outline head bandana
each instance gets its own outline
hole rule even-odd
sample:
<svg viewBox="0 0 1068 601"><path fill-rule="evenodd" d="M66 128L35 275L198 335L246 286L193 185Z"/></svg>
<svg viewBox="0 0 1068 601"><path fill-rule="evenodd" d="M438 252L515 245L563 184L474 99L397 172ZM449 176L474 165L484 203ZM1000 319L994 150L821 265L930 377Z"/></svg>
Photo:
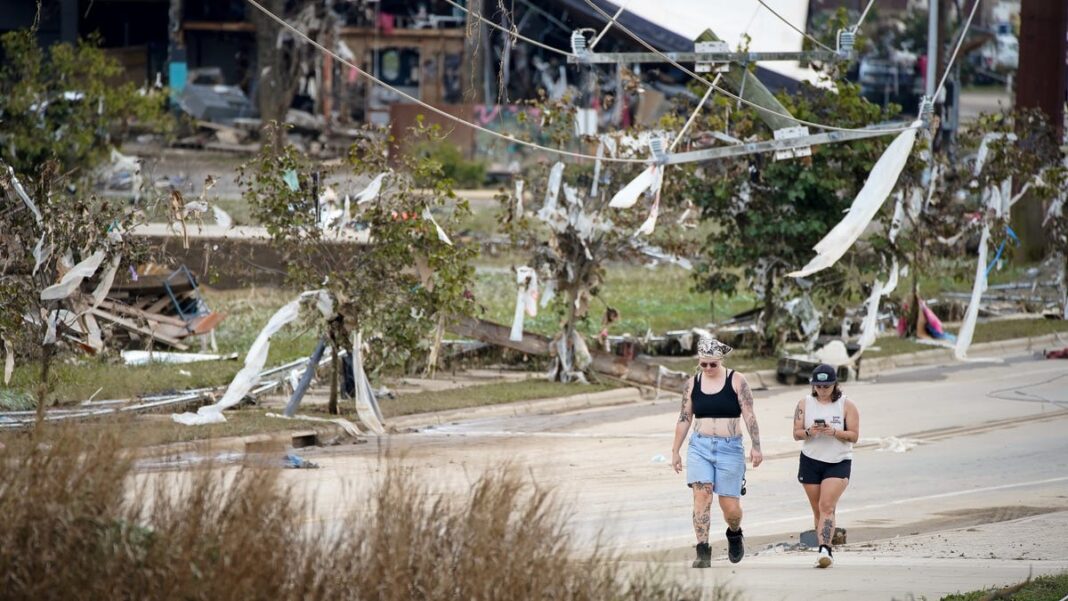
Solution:
<svg viewBox="0 0 1068 601"><path fill-rule="evenodd" d="M698 355L703 357L722 358L731 352L733 348L713 338L703 337L698 341L697 348Z"/></svg>

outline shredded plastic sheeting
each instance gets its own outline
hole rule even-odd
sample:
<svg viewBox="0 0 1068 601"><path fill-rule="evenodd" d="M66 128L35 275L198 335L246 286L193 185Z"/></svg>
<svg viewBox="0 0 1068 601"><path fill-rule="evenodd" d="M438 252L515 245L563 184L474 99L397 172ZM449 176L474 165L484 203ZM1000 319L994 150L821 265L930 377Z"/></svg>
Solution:
<svg viewBox="0 0 1068 601"><path fill-rule="evenodd" d="M987 264L988 244L990 232L989 225L984 225L979 243L975 279L972 293L966 313L959 332L954 350L954 357L961 361L969 361L967 354L968 349L972 341L982 294L987 290L987 283L985 275Z"/></svg>
<svg viewBox="0 0 1068 601"><path fill-rule="evenodd" d="M35 265L30 275L36 275L37 272L41 265L45 263L51 255L54 246L46 242L46 234L42 234L34 248L33 252L33 256L35 260Z"/></svg>
<svg viewBox="0 0 1068 601"><path fill-rule="evenodd" d="M423 213L423 217L433 224L436 229L437 236L440 241L452 247L452 242L444 230L434 219L429 207L425 207Z"/></svg>
<svg viewBox="0 0 1068 601"><path fill-rule="evenodd" d="M883 286L882 293L884 297L889 296L897 286L899 277L899 266L896 258L894 258L892 264L889 277L887 281Z"/></svg>
<svg viewBox="0 0 1068 601"><path fill-rule="evenodd" d="M659 193L650 210L649 216L647 218L635 232L633 237L646 236L651 235L654 231L658 217L659 211Z"/></svg>
<svg viewBox="0 0 1068 601"><path fill-rule="evenodd" d="M220 227L224 229L230 229L233 225L233 221L231 217L227 212L217 205L212 204L211 207L216 223Z"/></svg>
<svg viewBox="0 0 1068 601"><path fill-rule="evenodd" d="M659 168L654 165L645 169L622 189L614 195L609 204L609 207L623 209L631 208L645 191L654 185L657 181Z"/></svg>
<svg viewBox="0 0 1068 601"><path fill-rule="evenodd" d="M36 223L40 224L44 218L35 204L29 196L16 176L12 166L8 166L9 176L16 193L34 216Z"/></svg>
<svg viewBox="0 0 1068 601"><path fill-rule="evenodd" d="M352 344L353 360L352 365L355 388L355 403L358 417L361 423L377 434L383 434L385 430L373 406L374 400L362 362L362 333L356 331L353 335Z"/></svg>
<svg viewBox="0 0 1068 601"><path fill-rule="evenodd" d="M381 190L384 178L388 175L389 172L383 172L375 177L364 190L363 190L354 197L357 205L362 204L373 200L377 197Z"/></svg>
<svg viewBox="0 0 1068 601"><path fill-rule="evenodd" d="M596 197L598 193L598 189L602 168L602 160L605 150L605 136L600 136L600 140L596 152L596 157L593 178L590 191L591 197Z"/></svg>
<svg viewBox="0 0 1068 601"><path fill-rule="evenodd" d="M872 345L876 339L876 331L878 311L880 298L883 296L883 284L880 280L875 280L867 304L867 311L862 326L862 332L858 343L862 351Z"/></svg>
<svg viewBox="0 0 1068 601"><path fill-rule="evenodd" d="M131 366L149 365L149 363L180 364L236 358L237 354L225 355L202 353L189 353L131 350L122 350L121 356L125 364Z"/></svg>
<svg viewBox="0 0 1068 601"><path fill-rule="evenodd" d="M900 191L895 194L895 207L894 212L888 232L888 238L891 242L895 241L898 234L903 226L905 214L903 196L903 192Z"/></svg>
<svg viewBox="0 0 1068 601"><path fill-rule="evenodd" d="M907 130L898 135L875 164L866 182L854 201L845 218L830 231L814 248L818 254L803 269L788 274L792 277L805 277L834 265L852 245L865 229L893 189L915 143L919 122L917 121Z"/></svg>
<svg viewBox="0 0 1068 601"><path fill-rule="evenodd" d="M295 320L299 315L301 301L308 296L327 296L325 290L306 291L278 310L271 318L252 344L246 356L243 368L238 372L220 400L215 404L199 408L196 413L172 414L172 420L185 425L200 425L225 422L222 411L238 404L258 382L268 355L271 337L286 325ZM320 300L320 308L326 304Z"/></svg>
<svg viewBox="0 0 1068 601"><path fill-rule="evenodd" d="M83 280L92 276L105 258L105 251L100 250L76 265L64 275L59 283L50 286L41 292L40 299L46 301L63 299L68 297L79 287Z"/></svg>
<svg viewBox="0 0 1068 601"><path fill-rule="evenodd" d="M342 428L345 432L354 437L358 437L361 433L358 427L350 421L343 418L324 418L315 416L295 415L291 417L271 412L264 414L268 417L284 419L288 419L326 423L332 423L337 425Z"/></svg>
<svg viewBox="0 0 1068 601"><path fill-rule="evenodd" d="M551 218L552 214L556 212L559 193L563 180L564 164L561 162L556 162L551 169L548 180L545 199L542 207L538 214L540 220L547 221Z"/></svg>
<svg viewBox="0 0 1068 601"><path fill-rule="evenodd" d="M526 266L519 266L516 271L517 296L514 316L509 338L512 341L522 341L525 315L533 317L537 315L538 282L536 270Z"/></svg>
<svg viewBox="0 0 1068 601"><path fill-rule="evenodd" d="M116 253L112 258L104 272L97 286L92 293L92 309L96 309L105 299L112 286L119 266L121 262L121 255Z"/></svg>
<svg viewBox="0 0 1068 601"><path fill-rule="evenodd" d="M516 196L515 214L517 218L521 218L524 214L523 197L524 181L518 178L515 183L515 198Z"/></svg>
<svg viewBox="0 0 1068 601"><path fill-rule="evenodd" d="M9 385L11 380L15 364L14 354L11 343L4 337L2 340L5 354L5 360L3 381L5 386Z"/></svg>

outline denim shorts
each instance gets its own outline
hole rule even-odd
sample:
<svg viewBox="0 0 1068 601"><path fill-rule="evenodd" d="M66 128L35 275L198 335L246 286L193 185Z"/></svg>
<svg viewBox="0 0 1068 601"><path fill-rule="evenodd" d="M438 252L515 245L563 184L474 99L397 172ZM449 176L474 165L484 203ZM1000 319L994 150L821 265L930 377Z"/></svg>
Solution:
<svg viewBox="0 0 1068 601"><path fill-rule="evenodd" d="M721 437L709 436L694 432L691 436L687 454L687 485L691 486L696 483L711 483L715 494L727 497L740 497L742 484L746 469L744 445L741 436L729 437Z"/></svg>

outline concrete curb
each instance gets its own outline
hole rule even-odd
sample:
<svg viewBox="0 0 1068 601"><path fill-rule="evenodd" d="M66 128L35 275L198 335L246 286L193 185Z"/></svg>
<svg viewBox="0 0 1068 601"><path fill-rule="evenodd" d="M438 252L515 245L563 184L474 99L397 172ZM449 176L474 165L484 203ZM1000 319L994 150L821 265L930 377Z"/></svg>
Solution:
<svg viewBox="0 0 1068 601"><path fill-rule="evenodd" d="M627 387L597 392L577 394L564 397L488 405L475 407L407 415L388 419L386 425L391 429L421 428L469 419L540 414L550 414L589 408L638 402L643 400L639 388Z"/></svg>

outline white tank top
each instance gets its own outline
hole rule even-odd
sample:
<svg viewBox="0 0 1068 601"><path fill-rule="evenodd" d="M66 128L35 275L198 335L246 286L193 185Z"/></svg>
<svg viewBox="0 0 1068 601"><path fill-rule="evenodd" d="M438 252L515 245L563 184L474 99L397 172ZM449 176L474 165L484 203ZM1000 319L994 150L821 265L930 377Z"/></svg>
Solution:
<svg viewBox="0 0 1068 601"><path fill-rule="evenodd" d="M803 440L802 453L813 459L829 463L838 463L845 460L852 460L853 442L845 442L829 436L817 436ZM846 399L844 395L833 403L821 404L814 396L810 395L805 398L804 416L804 425L806 429L812 427L815 419L823 419L830 426L838 430L846 430L845 417L845 405Z"/></svg>

